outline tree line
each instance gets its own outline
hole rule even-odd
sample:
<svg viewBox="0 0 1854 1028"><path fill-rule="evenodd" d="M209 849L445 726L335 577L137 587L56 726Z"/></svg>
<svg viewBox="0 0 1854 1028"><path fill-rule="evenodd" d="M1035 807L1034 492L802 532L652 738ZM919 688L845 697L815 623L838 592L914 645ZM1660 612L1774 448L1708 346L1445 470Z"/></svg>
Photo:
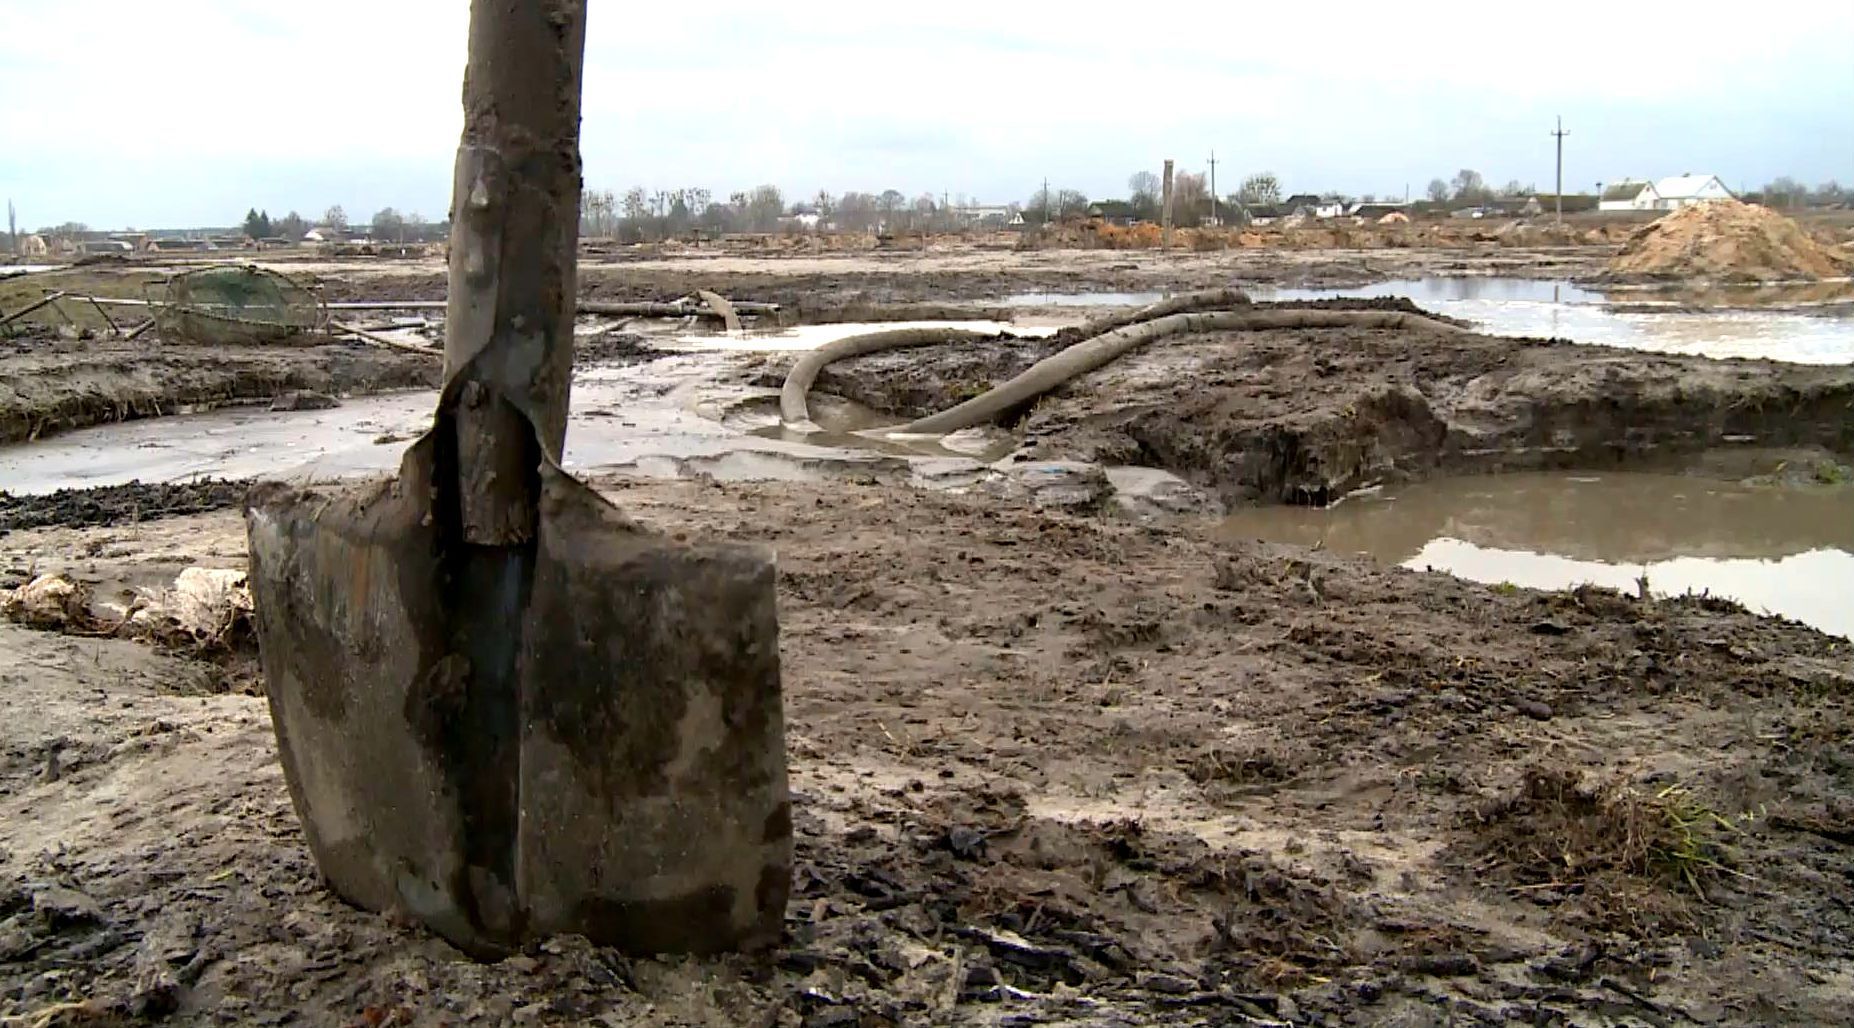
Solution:
<svg viewBox="0 0 1854 1028"><path fill-rule="evenodd" d="M824 190L789 202L779 187L767 184L719 198L706 188L696 187L653 191L637 185L620 194L610 189L588 189L581 194L581 236L636 242L687 236L698 232L712 237L732 233L764 233L824 229L847 232L886 231L943 231L958 227L965 200L923 193L911 199L893 188L877 192L848 191L838 196Z"/></svg>
<svg viewBox="0 0 1854 1028"><path fill-rule="evenodd" d="M834 195L826 190L789 202L779 187L767 184L717 199L709 189L698 187L653 191L637 185L620 194L610 189L587 189L581 194L581 235L633 242L683 237L696 232L711 235L825 229L844 232L891 231L952 231L969 224L974 206L963 194L956 199L924 193L910 199L897 189ZM1139 171L1128 177L1126 197L1094 200L1077 188L1039 187L1025 202L1002 205L1006 216L1020 215L1031 225L1109 213L1139 221L1159 221L1162 211L1162 180L1153 171ZM1277 208L1288 196L1279 177L1269 170L1243 176L1236 190L1213 201L1207 174L1180 169L1173 174L1173 219L1179 227L1198 227L1218 218L1226 223L1245 219L1250 212ZM1536 187L1513 180L1496 189L1474 169L1462 169L1449 179L1433 178L1424 193L1432 204L1464 206L1539 195ZM282 237L297 242L313 227L327 227L345 235L352 227L342 205L333 205L314 226L293 211L275 220L264 210L250 208L243 222L243 233L254 239ZM1831 180L1812 189L1785 175L1746 197L1778 208L1801 208L1854 202L1854 193ZM435 227L415 212L402 213L389 206L375 213L367 224L372 238L383 241L417 241L427 238ZM1377 194L1350 195L1326 191L1311 194L1328 203L1378 202ZM69 225L40 231L55 235L75 227Z"/></svg>

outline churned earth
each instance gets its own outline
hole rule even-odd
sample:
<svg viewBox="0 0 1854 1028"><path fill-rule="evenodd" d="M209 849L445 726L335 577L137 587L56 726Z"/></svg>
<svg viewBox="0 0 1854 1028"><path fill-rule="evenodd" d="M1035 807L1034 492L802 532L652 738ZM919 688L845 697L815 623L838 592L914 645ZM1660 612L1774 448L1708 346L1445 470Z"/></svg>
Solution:
<svg viewBox="0 0 1854 1028"><path fill-rule="evenodd" d="M1213 514L1244 503L1324 503L1374 483L1513 469L1638 467L1669 461L1722 477L1845 479L1854 447L1854 374L1847 367L1724 361L1467 333L1349 328L1206 334L1161 340L1047 396L967 448L984 460L901 451L784 461L788 481L717 481L726 461L681 462L674 481L593 473L595 484L645 525L679 536L762 543L776 552L798 865L783 943L771 953L700 960L631 958L566 937L495 964L476 964L420 929L346 907L321 884L282 782L249 627L234 609L214 633L132 630L125 612L190 568L243 570L242 482L200 481L0 496L0 596L48 573L80 587L76 607L0 625L0 1024L704 1024L859 1026L918 1024L1838 1024L1854 991L1854 654L1846 641L1712 597L1496 587L1233 535ZM595 299L672 299L698 287L780 305L793 321L998 316L998 303L1021 292L1174 291L1252 281L1329 284L1460 272L1564 278L1600 268L1614 247L1151 254L1033 251L798 256L678 255L582 268L582 292ZM184 344L75 339L39 326L1 345L0 384L18 439L92 422L308 390L336 394L436 382L432 357L329 341L191 353ZM863 357L825 369L812 410L854 409L840 432L951 407L1079 338L1073 333ZM788 357L658 350L674 341L620 327L582 340L586 363L667 366L696 383L713 432L764 431ZM334 302L442 296L436 263L297 269ZM630 430L631 378L600 371L589 416ZM104 368L120 389L80 389ZM1395 301L1322 301L1327 306L1408 307Z"/></svg>
<svg viewBox="0 0 1854 1028"><path fill-rule="evenodd" d="M1551 593L1485 587L1321 551L1228 540L1208 522L1139 520L1086 500L1058 509L983 492L943 494L869 476L814 484L600 479L600 488L645 523L671 533L763 543L776 549L799 866L783 946L758 958L634 960L566 938L497 964L474 964L420 930L347 908L320 885L283 786L249 643L175 651L114 638L0 626L0 1015L21 1023L660 1024L1832 1023L1854 987L1852 659L1846 642L1709 599L1646 600L1595 589ZM3 584L58 570L93 586L99 601L187 566L243 567L243 528L235 510L106 525L25 527L0 538Z"/></svg>

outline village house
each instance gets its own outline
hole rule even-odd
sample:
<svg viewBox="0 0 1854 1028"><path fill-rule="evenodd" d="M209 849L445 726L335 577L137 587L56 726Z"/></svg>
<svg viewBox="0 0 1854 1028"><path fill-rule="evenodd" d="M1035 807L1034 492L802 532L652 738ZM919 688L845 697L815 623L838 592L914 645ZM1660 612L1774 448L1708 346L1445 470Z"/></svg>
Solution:
<svg viewBox="0 0 1854 1028"><path fill-rule="evenodd" d="M1735 196L1716 175L1683 174L1652 181L1624 179L1604 189L1599 202L1599 211L1665 211L1713 200L1729 199Z"/></svg>

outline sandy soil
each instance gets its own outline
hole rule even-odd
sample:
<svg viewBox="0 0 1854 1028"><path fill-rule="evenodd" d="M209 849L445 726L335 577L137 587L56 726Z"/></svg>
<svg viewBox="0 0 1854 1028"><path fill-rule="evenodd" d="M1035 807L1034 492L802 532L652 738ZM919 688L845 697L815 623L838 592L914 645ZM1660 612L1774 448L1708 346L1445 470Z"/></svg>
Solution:
<svg viewBox="0 0 1854 1028"><path fill-rule="evenodd" d="M127 1021L172 1014L181 1023L544 1024L1271 1023L1830 1023L1854 985L1854 909L1846 899L1853 824L1847 644L1707 600L1644 602L1610 593L1495 590L1315 551L1218 541L1208 525L1145 523L885 485L606 482L607 491L648 524L776 547L800 868L784 947L766 959L633 960L564 939L498 965L475 965L421 932L346 908L320 887L289 806L261 699L230 690L250 688L249 652L194 659L127 642L0 628L0 1015L27 1015L78 1000ZM228 511L113 527L29 529L0 538L0 572L64 569L108 591L189 564L240 567L243 528Z"/></svg>

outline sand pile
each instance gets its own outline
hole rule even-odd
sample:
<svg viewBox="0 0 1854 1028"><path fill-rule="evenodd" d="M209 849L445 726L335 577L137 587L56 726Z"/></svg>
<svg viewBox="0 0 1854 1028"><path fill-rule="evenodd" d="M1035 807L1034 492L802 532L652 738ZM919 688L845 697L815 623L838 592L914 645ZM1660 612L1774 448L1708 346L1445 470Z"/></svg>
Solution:
<svg viewBox="0 0 1854 1028"><path fill-rule="evenodd" d="M1793 220L1765 207L1729 200L1720 200L1681 208L1634 233L1609 267L1609 277L1622 279L1700 278L1723 281L1816 280L1854 274L1854 259L1809 237Z"/></svg>

